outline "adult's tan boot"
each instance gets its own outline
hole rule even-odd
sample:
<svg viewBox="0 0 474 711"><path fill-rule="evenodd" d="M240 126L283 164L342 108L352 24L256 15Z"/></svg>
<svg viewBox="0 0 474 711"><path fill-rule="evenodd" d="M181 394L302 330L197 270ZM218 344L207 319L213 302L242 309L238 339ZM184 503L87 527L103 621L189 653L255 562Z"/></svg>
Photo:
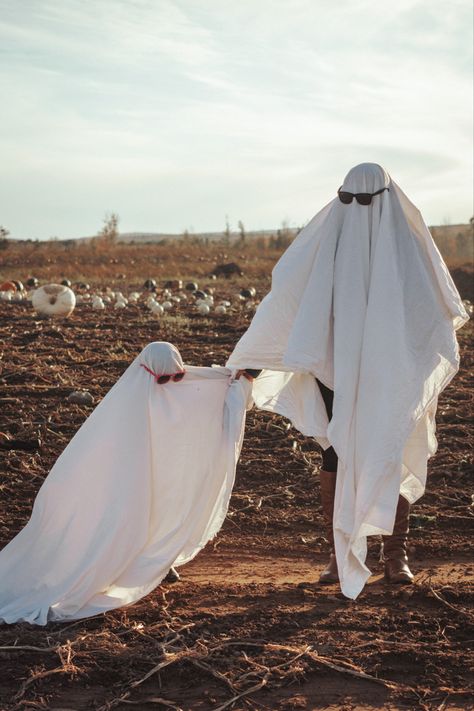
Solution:
<svg viewBox="0 0 474 711"><path fill-rule="evenodd" d="M393 532L391 536L383 536L383 551L385 563L385 577L388 582L394 584L409 584L413 582L414 577L409 567L406 547L409 529L409 521L410 505L406 499L400 495L398 502L394 527Z"/></svg>
<svg viewBox="0 0 474 711"><path fill-rule="evenodd" d="M338 583L339 579L336 558L334 550L333 522L334 504L336 484L336 472L329 472L324 470L320 470L320 482L321 502L323 511L323 515L326 526L326 535L331 547L331 551L329 561L326 567L319 577L319 584L329 584Z"/></svg>

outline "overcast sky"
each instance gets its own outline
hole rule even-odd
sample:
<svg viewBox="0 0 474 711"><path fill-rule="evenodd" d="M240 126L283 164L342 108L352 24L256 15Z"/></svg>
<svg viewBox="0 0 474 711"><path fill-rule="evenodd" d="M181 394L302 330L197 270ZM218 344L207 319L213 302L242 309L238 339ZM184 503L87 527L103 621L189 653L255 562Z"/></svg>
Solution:
<svg viewBox="0 0 474 711"><path fill-rule="evenodd" d="M334 195L349 167L368 160L382 164L422 211L428 224L467 222L472 215L472 0L399 0L385 3L372 0L97 0L0 0L0 79L2 103L0 114L0 221L15 238L78 237L97 233L106 212L118 212L121 231L197 232L223 229L227 215L233 228L242 219L247 229L274 228L284 221L301 226Z"/></svg>

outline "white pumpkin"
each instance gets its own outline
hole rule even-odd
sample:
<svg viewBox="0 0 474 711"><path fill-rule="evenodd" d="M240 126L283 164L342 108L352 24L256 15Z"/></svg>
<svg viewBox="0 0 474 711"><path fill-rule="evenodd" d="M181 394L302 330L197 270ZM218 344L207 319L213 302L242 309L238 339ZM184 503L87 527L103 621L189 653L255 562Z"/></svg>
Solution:
<svg viewBox="0 0 474 711"><path fill-rule="evenodd" d="M76 298L74 292L69 287L58 284L49 284L38 288L33 292L32 303L33 307L39 316L46 317L68 317L74 310L76 303Z"/></svg>
<svg viewBox="0 0 474 711"><path fill-rule="evenodd" d="M468 315L472 317L474 313L474 309L473 305L470 300L466 299L462 301L464 302L463 303L465 308L468 314Z"/></svg>
<svg viewBox="0 0 474 711"><path fill-rule="evenodd" d="M209 314L210 310L210 306L206 303L202 301L198 304L197 309L200 315L205 315Z"/></svg>
<svg viewBox="0 0 474 711"><path fill-rule="evenodd" d="M169 301L165 301L164 303L163 301L162 307L165 311L170 310L173 308L173 304Z"/></svg>
<svg viewBox="0 0 474 711"><path fill-rule="evenodd" d="M114 304L114 308L117 309L121 309L126 308L126 304L127 305L124 301L120 300L119 300Z"/></svg>
<svg viewBox="0 0 474 711"><path fill-rule="evenodd" d="M92 307L97 310L101 310L105 309L105 305L104 302L101 297L97 296L93 298L92 303Z"/></svg>
<svg viewBox="0 0 474 711"><path fill-rule="evenodd" d="M215 308L215 312L218 314L225 314L227 311L226 307L222 304L220 305L219 305Z"/></svg>
<svg viewBox="0 0 474 711"><path fill-rule="evenodd" d="M164 311L164 309L159 303L155 301L155 303L150 307L153 314L157 316L159 316L163 315Z"/></svg>
<svg viewBox="0 0 474 711"><path fill-rule="evenodd" d="M0 298L3 300L7 301L11 301L14 293L13 291L8 290L6 291L0 291Z"/></svg>

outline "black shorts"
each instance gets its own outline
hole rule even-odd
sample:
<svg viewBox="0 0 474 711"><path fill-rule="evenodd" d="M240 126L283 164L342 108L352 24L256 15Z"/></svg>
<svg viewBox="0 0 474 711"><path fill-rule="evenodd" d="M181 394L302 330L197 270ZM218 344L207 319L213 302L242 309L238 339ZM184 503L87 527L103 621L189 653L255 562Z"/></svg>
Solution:
<svg viewBox="0 0 474 711"><path fill-rule="evenodd" d="M333 447L330 447L322 452L323 464L322 468L326 471L333 472L337 472L337 467L338 459ZM332 409L334 396L334 392L324 385L316 378L316 381L320 390L325 406L329 421L332 419Z"/></svg>

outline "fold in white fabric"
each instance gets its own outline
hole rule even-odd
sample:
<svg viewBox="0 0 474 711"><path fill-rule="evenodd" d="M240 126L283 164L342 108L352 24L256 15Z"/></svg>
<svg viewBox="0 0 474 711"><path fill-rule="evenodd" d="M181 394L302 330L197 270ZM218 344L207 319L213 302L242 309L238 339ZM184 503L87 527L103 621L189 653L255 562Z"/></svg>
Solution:
<svg viewBox="0 0 474 711"><path fill-rule="evenodd" d="M287 416L301 433L315 437L324 449L332 445L339 456L333 525L336 551L342 593L356 599L370 574L365 562L368 535L392 533L399 492L412 502L421 496L425 487L428 458L436 451L435 420L438 394L446 387L460 366L455 332L468 318L458 292L419 211L384 170L376 164L362 164L350 170L342 187L350 193L374 192L384 187L390 188L374 198L369 206L342 203L337 197L323 208L303 229L273 269L271 292L263 299L249 327L227 362L227 367L265 369L253 385L253 397L257 407ZM335 392L330 424L315 377Z"/></svg>
<svg viewBox="0 0 474 711"><path fill-rule="evenodd" d="M229 370L221 368L184 367L179 352L172 344L155 342L145 347L81 427L58 459L38 492L28 524L0 553L0 620L9 623L23 621L44 626L49 621L70 620L87 617L134 602L154 589L167 573L171 565L181 565L192 559L219 530L226 514L243 437L246 406L250 395L250 384L243 380L233 381ZM141 364L157 375L187 371L180 382L159 383Z"/></svg>

